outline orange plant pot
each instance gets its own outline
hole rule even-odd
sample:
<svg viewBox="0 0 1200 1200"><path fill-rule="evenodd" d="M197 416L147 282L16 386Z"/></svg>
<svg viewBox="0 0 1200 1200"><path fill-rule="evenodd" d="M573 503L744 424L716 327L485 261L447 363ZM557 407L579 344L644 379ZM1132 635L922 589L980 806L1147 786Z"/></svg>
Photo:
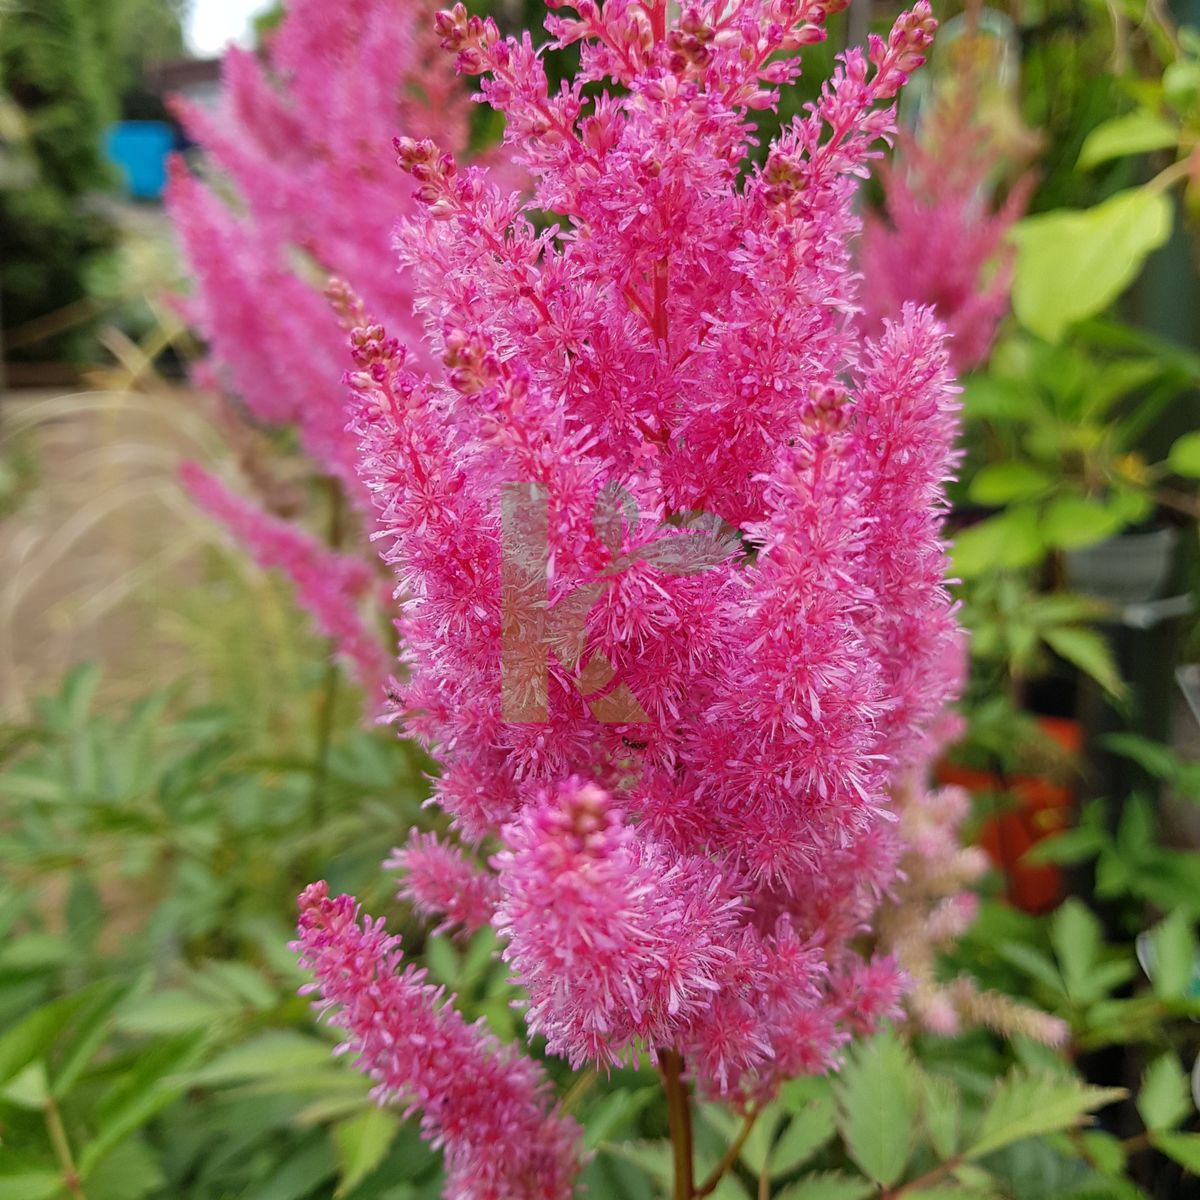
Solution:
<svg viewBox="0 0 1200 1200"><path fill-rule="evenodd" d="M1071 787L1039 776L1021 775L1004 780L993 774L942 762L935 773L938 783L960 785L974 794L1007 792L1013 803L1007 810L985 819L977 841L1004 876L1006 897L1013 905L1029 913L1041 913L1056 907L1064 897L1064 880L1059 866L1029 864L1023 860L1027 852L1041 841L1068 828L1072 822L1074 796ZM1064 718L1044 717L1037 721L1042 730L1068 753L1077 754L1082 746L1082 731L1078 722Z"/></svg>

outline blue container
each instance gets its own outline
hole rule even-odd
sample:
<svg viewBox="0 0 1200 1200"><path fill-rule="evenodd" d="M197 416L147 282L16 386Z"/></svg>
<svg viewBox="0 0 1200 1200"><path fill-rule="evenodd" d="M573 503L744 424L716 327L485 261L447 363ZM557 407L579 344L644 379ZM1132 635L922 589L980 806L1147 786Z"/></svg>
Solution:
<svg viewBox="0 0 1200 1200"><path fill-rule="evenodd" d="M129 193L134 199L157 200L161 198L166 185L166 161L175 144L175 136L171 126L164 122L154 121L121 121L109 127L105 140L105 147L108 157L121 171Z"/></svg>

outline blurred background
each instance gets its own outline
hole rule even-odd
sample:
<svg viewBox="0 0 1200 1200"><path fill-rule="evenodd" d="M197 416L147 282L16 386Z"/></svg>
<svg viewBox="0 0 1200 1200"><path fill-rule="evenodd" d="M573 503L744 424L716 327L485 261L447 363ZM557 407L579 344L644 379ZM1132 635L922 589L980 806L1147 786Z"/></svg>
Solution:
<svg viewBox="0 0 1200 1200"><path fill-rule="evenodd" d="M229 41L266 56L285 8L252 0L0 0L0 1200L407 1198L438 1195L438 1166L409 1125L369 1104L363 1079L333 1062L301 999L287 942L294 895L312 877L386 905L390 885L377 866L421 814L429 763L389 731L362 722L363 699L279 571L263 570L199 509L178 482L183 460L202 461L316 538L368 555L336 484L304 452L294 430L260 420L206 357L205 331L188 316L189 273L163 202L170 155L181 155L237 208L239 196L177 121L169 98L182 96L223 122L221 54ZM935 305L952 330L964 389L964 468L951 496L956 586L973 643L962 736L939 771L973 796L967 835L990 855L979 921L937 964L1068 1022L1072 1041L1063 1055L979 1028L952 1040L913 1034L919 1060L954 1080L968 1108L1015 1062L1129 1090L1089 1134L1026 1139L989 1164L1002 1190L937 1194L1039 1197L1199 1196L1200 1000L1200 625L1197 620L1200 441L1200 5L1194 0L1015 0L1001 5L935 4L943 29L934 57L905 98L899 147L864 192L861 258L871 323L910 298ZM397 924L467 1011L509 1035L512 995L485 931L466 944L421 933L401 913ZM592 1195L653 1197L656 1175L623 1141L657 1134L643 1115L650 1097L618 1073L596 1127ZM776 116L761 116L765 136L815 94L840 48L888 25L899 6L853 0ZM485 4L506 29L540 28L539 5ZM499 133L481 114L471 144L484 153Z"/></svg>

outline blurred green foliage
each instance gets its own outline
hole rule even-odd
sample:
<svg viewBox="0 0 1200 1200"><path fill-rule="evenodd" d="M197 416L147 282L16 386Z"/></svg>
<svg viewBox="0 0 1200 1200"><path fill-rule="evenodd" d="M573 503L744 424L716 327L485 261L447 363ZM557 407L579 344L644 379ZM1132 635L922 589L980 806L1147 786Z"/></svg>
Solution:
<svg viewBox="0 0 1200 1200"><path fill-rule="evenodd" d="M78 360L92 351L87 278L98 257L113 246L116 234L100 198L115 187L115 178L102 152L104 131L118 116L160 116L161 109L142 85L147 63L182 53L182 0L6 0L0 7L0 329L20 332L12 358Z"/></svg>

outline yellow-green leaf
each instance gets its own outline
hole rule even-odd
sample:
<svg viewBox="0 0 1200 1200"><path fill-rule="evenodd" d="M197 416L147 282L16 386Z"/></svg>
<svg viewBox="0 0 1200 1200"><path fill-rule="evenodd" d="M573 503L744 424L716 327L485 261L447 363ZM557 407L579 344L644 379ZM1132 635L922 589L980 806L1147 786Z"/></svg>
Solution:
<svg viewBox="0 0 1200 1200"><path fill-rule="evenodd" d="M1144 109L1104 121L1091 131L1084 142L1078 160L1078 167L1085 170L1115 158L1145 153L1177 145L1180 132L1166 120Z"/></svg>
<svg viewBox="0 0 1200 1200"><path fill-rule="evenodd" d="M1013 291L1014 312L1024 327L1051 341L1058 341L1073 323L1101 312L1114 301L1138 275L1147 256L1166 242L1172 228L1173 212L1169 199L1160 191L1144 187L1125 190L1087 210L1060 210L1025 218L1013 231L1017 252Z"/></svg>

